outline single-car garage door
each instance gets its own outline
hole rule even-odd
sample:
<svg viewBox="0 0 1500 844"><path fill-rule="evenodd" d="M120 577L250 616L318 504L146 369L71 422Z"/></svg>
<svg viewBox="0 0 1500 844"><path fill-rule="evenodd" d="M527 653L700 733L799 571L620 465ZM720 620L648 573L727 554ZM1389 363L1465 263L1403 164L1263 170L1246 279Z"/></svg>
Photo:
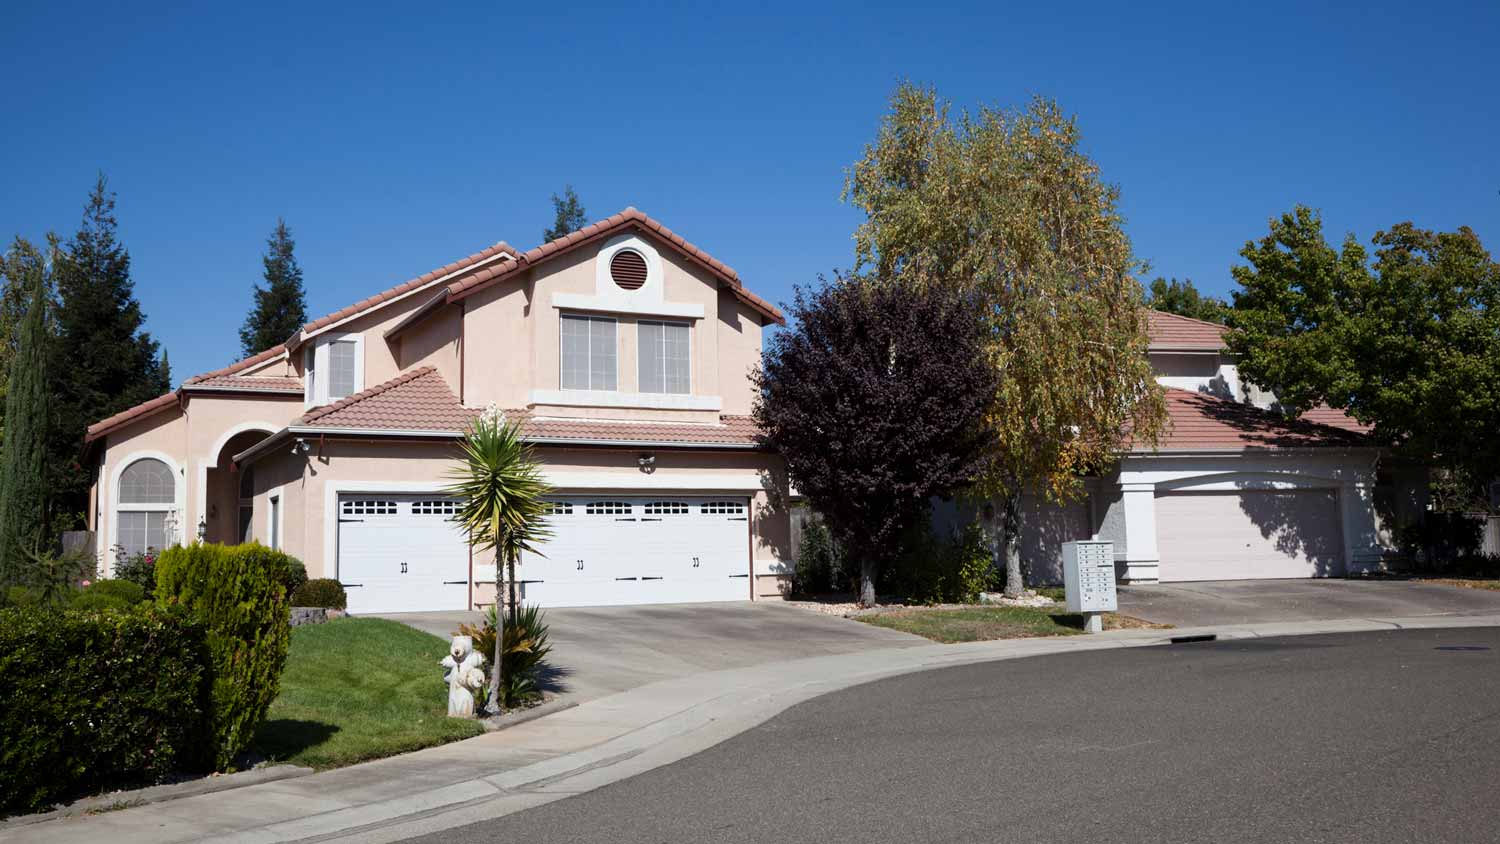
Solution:
<svg viewBox="0 0 1500 844"><path fill-rule="evenodd" d="M464 536L452 520L457 504L455 500L432 495L369 495L342 495L338 503L338 578L345 587L351 614L469 609L469 555Z"/></svg>
<svg viewBox="0 0 1500 844"><path fill-rule="evenodd" d="M1303 489L1214 492L1179 491L1158 493L1155 504L1160 566L1159 578L1162 582L1270 578L1301 578L1336 575L1342 573L1342 539L1337 496L1333 490Z"/></svg>
<svg viewBox="0 0 1500 844"><path fill-rule="evenodd" d="M554 536L539 547L541 555L525 554L518 574L526 602L550 607L743 600L749 598L749 501L745 498L718 496L628 496L595 494L557 496L550 500L548 519Z"/></svg>

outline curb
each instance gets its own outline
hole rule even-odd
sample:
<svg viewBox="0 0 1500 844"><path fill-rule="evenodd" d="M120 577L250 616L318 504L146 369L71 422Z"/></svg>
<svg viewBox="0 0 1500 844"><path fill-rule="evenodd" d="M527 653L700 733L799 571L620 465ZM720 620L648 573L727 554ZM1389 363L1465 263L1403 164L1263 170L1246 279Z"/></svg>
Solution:
<svg viewBox="0 0 1500 844"><path fill-rule="evenodd" d="M499 732L540 718L578 706L578 701L561 698L555 698L517 712L481 719L480 721L485 733Z"/></svg>
<svg viewBox="0 0 1500 844"><path fill-rule="evenodd" d="M0 821L0 832L45 822L79 816L99 814L122 809L159 803L299 777L314 773L315 769L287 764L275 764L229 774L211 775L178 783L163 784L134 790L122 790L80 799L58 809L43 813L17 816Z"/></svg>

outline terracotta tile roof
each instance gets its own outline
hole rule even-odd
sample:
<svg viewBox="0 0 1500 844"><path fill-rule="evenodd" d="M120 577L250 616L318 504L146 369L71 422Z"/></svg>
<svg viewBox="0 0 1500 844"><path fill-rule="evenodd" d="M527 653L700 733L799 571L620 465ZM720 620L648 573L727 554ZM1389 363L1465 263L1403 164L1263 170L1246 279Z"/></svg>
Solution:
<svg viewBox="0 0 1500 844"><path fill-rule="evenodd" d="M1344 411L1324 405L1320 405L1305 412L1299 418L1305 420L1335 427L1361 434L1366 434L1373 431L1373 426L1362 423Z"/></svg>
<svg viewBox="0 0 1500 844"><path fill-rule="evenodd" d="M307 323L302 328L303 333L312 332L357 314L423 286L439 278L457 272L503 253L515 258L518 254L514 248L502 241L467 257L440 267L334 312Z"/></svg>
<svg viewBox="0 0 1500 844"><path fill-rule="evenodd" d="M247 392L266 392L303 394L304 388L301 378L293 376L249 376L230 375L226 376L202 377L184 383L184 387L190 390L194 388L214 388L240 390Z"/></svg>
<svg viewBox="0 0 1500 844"><path fill-rule="evenodd" d="M1150 350L1218 350L1225 348L1225 336L1229 330L1226 326L1160 311L1147 310Z"/></svg>
<svg viewBox="0 0 1500 844"><path fill-rule="evenodd" d="M84 442L89 443L117 428L141 418L177 405L178 401L178 392L174 391L159 396L115 414L91 425L86 430Z"/></svg>
<svg viewBox="0 0 1500 844"><path fill-rule="evenodd" d="M784 325L785 319L779 309L745 289L736 271L721 262L645 213L632 206L620 212L565 236L536 247L521 255L516 263L498 267L492 267L449 285L449 301L457 301L524 267L530 267L550 258L559 256L579 247L606 237L626 228L638 228L666 241L727 285L738 298L774 322Z"/></svg>
<svg viewBox="0 0 1500 844"><path fill-rule="evenodd" d="M421 367L330 405L313 410L301 418L298 427L378 431L464 432L481 411L463 406L433 367ZM756 444L758 431L749 416L725 415L718 424L570 419L532 416L527 410L506 410L506 416L521 423L524 439L544 441L595 441L750 446Z"/></svg>
<svg viewBox="0 0 1500 844"><path fill-rule="evenodd" d="M1369 446L1369 441L1358 432L1305 418L1289 419L1278 413L1206 394L1168 388L1166 394L1170 428L1159 445L1162 452L1189 450L1224 450Z"/></svg>
<svg viewBox="0 0 1500 844"><path fill-rule="evenodd" d="M183 381L184 385L202 383L206 380L234 374L269 360L286 352L287 348L283 343L277 345L223 368L193 376Z"/></svg>

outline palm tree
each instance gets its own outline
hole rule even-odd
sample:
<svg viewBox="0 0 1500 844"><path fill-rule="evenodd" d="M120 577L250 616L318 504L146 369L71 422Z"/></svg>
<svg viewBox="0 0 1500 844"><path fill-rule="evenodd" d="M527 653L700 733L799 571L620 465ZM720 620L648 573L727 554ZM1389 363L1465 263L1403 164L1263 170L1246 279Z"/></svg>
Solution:
<svg viewBox="0 0 1500 844"><path fill-rule="evenodd" d="M501 645L506 641L505 628L517 625L516 565L523 550L536 553L535 544L551 536L545 520L545 496L551 488L541 479L540 468L530 447L521 440L520 427L506 419L496 405L490 405L461 440L462 463L448 475L453 483L447 491L461 500L459 511L454 517L468 535L471 544L481 551L494 549L496 560L496 601L499 605L506 596L505 587L508 583L508 613L496 612L498 624L494 661L492 700L498 708L502 703L502 676L507 670Z"/></svg>

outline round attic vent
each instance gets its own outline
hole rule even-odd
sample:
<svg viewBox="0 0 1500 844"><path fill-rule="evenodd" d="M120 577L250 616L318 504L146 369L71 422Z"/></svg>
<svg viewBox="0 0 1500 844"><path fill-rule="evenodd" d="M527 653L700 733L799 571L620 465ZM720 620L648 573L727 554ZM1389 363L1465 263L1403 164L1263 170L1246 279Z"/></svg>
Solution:
<svg viewBox="0 0 1500 844"><path fill-rule="evenodd" d="M614 254L610 262L610 271L613 281L620 287L627 290L635 290L641 288L646 282L648 271L646 260L640 253L632 249L622 249Z"/></svg>

